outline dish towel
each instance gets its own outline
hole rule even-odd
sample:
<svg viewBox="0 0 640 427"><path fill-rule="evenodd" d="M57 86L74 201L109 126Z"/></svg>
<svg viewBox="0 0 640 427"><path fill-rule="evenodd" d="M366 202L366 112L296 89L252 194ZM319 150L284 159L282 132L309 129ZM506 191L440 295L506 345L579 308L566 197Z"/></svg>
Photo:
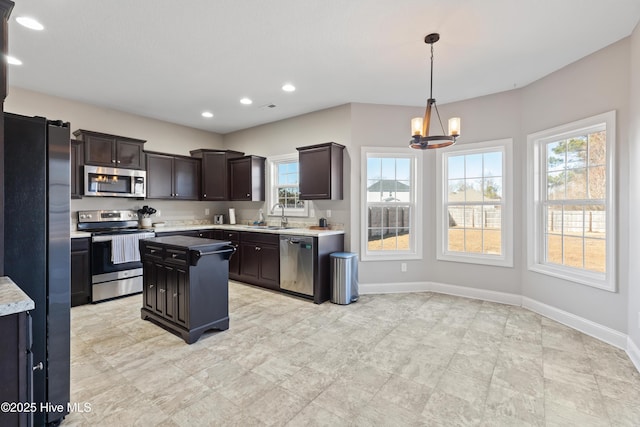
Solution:
<svg viewBox="0 0 640 427"><path fill-rule="evenodd" d="M154 237L155 233L138 233L132 234L116 235L112 236L111 247L111 260L113 264L119 264L133 262L140 262L139 240Z"/></svg>

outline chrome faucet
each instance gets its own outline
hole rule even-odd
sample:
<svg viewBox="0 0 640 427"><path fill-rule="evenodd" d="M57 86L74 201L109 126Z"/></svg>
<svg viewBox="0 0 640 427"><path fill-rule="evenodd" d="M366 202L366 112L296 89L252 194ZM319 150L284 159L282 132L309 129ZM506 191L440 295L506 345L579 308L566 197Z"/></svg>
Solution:
<svg viewBox="0 0 640 427"><path fill-rule="evenodd" d="M276 208L280 207L281 209L281 227L285 227L288 225L288 221L284 214L284 210L285 208L283 204L281 203L276 203L271 209L271 214L273 214Z"/></svg>

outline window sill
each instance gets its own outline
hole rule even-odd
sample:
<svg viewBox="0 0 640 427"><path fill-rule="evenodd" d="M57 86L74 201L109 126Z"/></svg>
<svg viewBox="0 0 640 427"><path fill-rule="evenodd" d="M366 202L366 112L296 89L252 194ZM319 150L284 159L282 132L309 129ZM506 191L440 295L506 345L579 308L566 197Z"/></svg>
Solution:
<svg viewBox="0 0 640 427"><path fill-rule="evenodd" d="M370 255L363 254L360 261L365 262L388 261L405 261L422 260L422 256L415 254L386 254L374 255L368 254Z"/></svg>
<svg viewBox="0 0 640 427"><path fill-rule="evenodd" d="M437 260L442 261L466 263L500 267L513 268L513 261L514 260L499 256L481 256L466 254L456 254L447 253L443 254L438 254L436 258Z"/></svg>
<svg viewBox="0 0 640 427"><path fill-rule="evenodd" d="M527 268L531 271L588 286L599 289L611 292L616 292L616 288L615 285L611 279L607 279L605 274L583 272L578 270L574 271L572 269L552 266L545 264L532 264Z"/></svg>

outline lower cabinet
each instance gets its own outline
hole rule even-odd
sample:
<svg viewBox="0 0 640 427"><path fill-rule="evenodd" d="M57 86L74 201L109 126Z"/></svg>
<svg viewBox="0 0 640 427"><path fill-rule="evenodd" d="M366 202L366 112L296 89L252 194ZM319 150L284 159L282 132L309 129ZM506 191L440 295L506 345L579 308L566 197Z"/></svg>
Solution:
<svg viewBox="0 0 640 427"><path fill-rule="evenodd" d="M266 234L247 232L240 233L240 275L239 280L249 283L276 290L280 290L279 281L279 236L276 234Z"/></svg>
<svg viewBox="0 0 640 427"><path fill-rule="evenodd" d="M90 261L90 238L75 238L71 240L71 307L91 303L91 284Z"/></svg>
<svg viewBox="0 0 640 427"><path fill-rule="evenodd" d="M0 402L7 402L27 405L33 400L29 393L32 386L32 368L33 364L30 344L31 324L28 312L21 312L0 317L0 334L2 338L2 344L0 348L0 377L2 381L0 385ZM1 410L0 415L0 426L29 426L33 424L32 413L26 410L22 411Z"/></svg>

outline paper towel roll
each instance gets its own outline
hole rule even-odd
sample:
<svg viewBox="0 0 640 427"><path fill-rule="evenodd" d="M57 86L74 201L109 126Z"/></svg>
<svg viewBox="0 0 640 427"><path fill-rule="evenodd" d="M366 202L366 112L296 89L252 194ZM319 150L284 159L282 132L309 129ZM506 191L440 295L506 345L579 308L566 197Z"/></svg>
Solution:
<svg viewBox="0 0 640 427"><path fill-rule="evenodd" d="M229 208L229 223L232 224L236 224L235 209L233 208Z"/></svg>

